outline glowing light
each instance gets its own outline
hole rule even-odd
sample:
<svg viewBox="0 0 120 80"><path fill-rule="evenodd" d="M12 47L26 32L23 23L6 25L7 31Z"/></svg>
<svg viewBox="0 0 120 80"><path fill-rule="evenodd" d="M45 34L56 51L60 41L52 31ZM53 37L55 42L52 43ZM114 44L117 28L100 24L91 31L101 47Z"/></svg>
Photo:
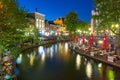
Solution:
<svg viewBox="0 0 120 80"><path fill-rule="evenodd" d="M57 32L54 34L57 35Z"/></svg>
<svg viewBox="0 0 120 80"><path fill-rule="evenodd" d="M114 80L114 76L115 76L114 72L112 70L108 70L107 73L108 80Z"/></svg>
<svg viewBox="0 0 120 80"><path fill-rule="evenodd" d="M44 51L41 57L42 63L46 62L45 61L45 54Z"/></svg>
<svg viewBox="0 0 120 80"><path fill-rule="evenodd" d="M45 35L48 36L49 36L49 32L45 32Z"/></svg>
<svg viewBox="0 0 120 80"><path fill-rule="evenodd" d="M90 79L92 75L92 66L90 62L88 62L86 66L86 74Z"/></svg>
<svg viewBox="0 0 120 80"><path fill-rule="evenodd" d="M90 31L91 31L91 28L87 29Z"/></svg>
<svg viewBox="0 0 120 80"><path fill-rule="evenodd" d="M106 30L106 32L109 32L109 30Z"/></svg>
<svg viewBox="0 0 120 80"><path fill-rule="evenodd" d="M77 54L76 61L76 69L79 70L81 62L81 58L79 54Z"/></svg>
<svg viewBox="0 0 120 80"><path fill-rule="evenodd" d="M16 58L16 63L19 64L21 64L22 60L22 55L21 53L17 59Z"/></svg>
<svg viewBox="0 0 120 80"><path fill-rule="evenodd" d="M114 25L114 24L110 27L113 28L119 28L119 24Z"/></svg>
<svg viewBox="0 0 120 80"><path fill-rule="evenodd" d="M53 58L53 45L50 49L50 57Z"/></svg>
<svg viewBox="0 0 120 80"><path fill-rule="evenodd" d="M43 64L45 60L45 53L43 47L44 46L40 46L38 49L39 55L41 56L41 60Z"/></svg>
<svg viewBox="0 0 120 80"><path fill-rule="evenodd" d="M101 44L104 42L101 40L99 40L98 43Z"/></svg>
<svg viewBox="0 0 120 80"><path fill-rule="evenodd" d="M115 25L110 26L113 28L114 26Z"/></svg>
<svg viewBox="0 0 120 80"><path fill-rule="evenodd" d="M102 63L99 63L98 66L100 69L102 67Z"/></svg>
<svg viewBox="0 0 120 80"><path fill-rule="evenodd" d="M29 58L30 56L30 65L33 66L35 57L35 55L31 54L30 54Z"/></svg>
<svg viewBox="0 0 120 80"><path fill-rule="evenodd" d="M43 46L40 46L38 49L39 55L42 55L43 51L44 53Z"/></svg>
<svg viewBox="0 0 120 80"><path fill-rule="evenodd" d="M65 43L65 52L69 51L68 50L68 43Z"/></svg>
<svg viewBox="0 0 120 80"><path fill-rule="evenodd" d="M54 46L54 52L57 53L57 52L58 47L56 43Z"/></svg>
<svg viewBox="0 0 120 80"><path fill-rule="evenodd" d="M99 63L98 66L99 73L102 74L102 63Z"/></svg>
<svg viewBox="0 0 120 80"><path fill-rule="evenodd" d="M119 26L120 25L116 24L115 27L118 28Z"/></svg>
<svg viewBox="0 0 120 80"><path fill-rule="evenodd" d="M80 32L80 30L77 31Z"/></svg>

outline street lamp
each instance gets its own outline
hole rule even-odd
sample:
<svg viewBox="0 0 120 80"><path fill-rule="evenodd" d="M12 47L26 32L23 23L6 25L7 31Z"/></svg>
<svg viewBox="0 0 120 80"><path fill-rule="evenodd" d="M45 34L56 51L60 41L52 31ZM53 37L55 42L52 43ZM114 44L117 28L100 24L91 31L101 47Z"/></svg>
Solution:
<svg viewBox="0 0 120 80"><path fill-rule="evenodd" d="M118 28L119 26L120 25L116 24L115 27Z"/></svg>

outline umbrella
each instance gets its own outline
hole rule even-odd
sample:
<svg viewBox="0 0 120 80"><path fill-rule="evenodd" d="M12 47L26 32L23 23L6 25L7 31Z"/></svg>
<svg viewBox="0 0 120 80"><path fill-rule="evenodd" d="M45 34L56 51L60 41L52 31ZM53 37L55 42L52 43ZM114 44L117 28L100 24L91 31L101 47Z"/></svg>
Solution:
<svg viewBox="0 0 120 80"><path fill-rule="evenodd" d="M103 49L107 49L108 47L107 35L108 34L104 34L103 46Z"/></svg>
<svg viewBox="0 0 120 80"><path fill-rule="evenodd" d="M82 44L86 43L85 42L85 37L83 33L82 38Z"/></svg>
<svg viewBox="0 0 120 80"><path fill-rule="evenodd" d="M72 40L74 43L74 35L72 35Z"/></svg>
<svg viewBox="0 0 120 80"><path fill-rule="evenodd" d="M94 44L94 38L93 34L91 34L90 39L90 46L92 47Z"/></svg>
<svg viewBox="0 0 120 80"><path fill-rule="evenodd" d="M78 35L76 35L76 42L78 42Z"/></svg>

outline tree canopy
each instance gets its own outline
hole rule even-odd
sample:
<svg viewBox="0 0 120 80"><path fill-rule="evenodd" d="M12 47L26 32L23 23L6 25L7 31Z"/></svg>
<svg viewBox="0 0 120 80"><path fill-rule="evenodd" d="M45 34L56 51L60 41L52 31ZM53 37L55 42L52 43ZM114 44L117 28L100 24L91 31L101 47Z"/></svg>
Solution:
<svg viewBox="0 0 120 80"><path fill-rule="evenodd" d="M88 30L90 27L89 23L88 23L84 21L79 21L79 23L77 28L79 31L80 29L83 34L85 32L83 31L88 31Z"/></svg>
<svg viewBox="0 0 120 80"><path fill-rule="evenodd" d="M15 49L16 44L15 46L16 41L17 42L20 42L22 39L24 35L24 30L27 26L28 28L28 19L26 18L26 14L27 15L25 10L24 8L20 8L18 3L17 0L1 0L0 3L0 48L1 50L3 46L5 48L3 49L9 48L14 48L12 47L10 46L14 46Z"/></svg>
<svg viewBox="0 0 120 80"><path fill-rule="evenodd" d="M74 11L72 11L68 13L65 18L64 23L66 25L66 29L71 33L71 32L75 32L77 28L78 23L79 25L79 21L78 14Z"/></svg>
<svg viewBox="0 0 120 80"><path fill-rule="evenodd" d="M95 1L95 5L96 11L98 14L93 17L98 20L98 24L99 26L97 27L103 27L109 29L114 33L117 35L120 35L120 31L116 31L119 30L118 27L112 27L112 25L119 25L120 27L120 8L119 3L120 5L120 0L93 0Z"/></svg>
<svg viewBox="0 0 120 80"><path fill-rule="evenodd" d="M94 16L93 15L94 19L98 20L98 24L99 26L97 27L105 27L103 28L107 30L108 29L112 31L115 35L117 38L119 42L118 41L118 46L120 46L120 5L119 7L120 3L120 0L93 0L95 1L95 5L96 11L98 14Z"/></svg>

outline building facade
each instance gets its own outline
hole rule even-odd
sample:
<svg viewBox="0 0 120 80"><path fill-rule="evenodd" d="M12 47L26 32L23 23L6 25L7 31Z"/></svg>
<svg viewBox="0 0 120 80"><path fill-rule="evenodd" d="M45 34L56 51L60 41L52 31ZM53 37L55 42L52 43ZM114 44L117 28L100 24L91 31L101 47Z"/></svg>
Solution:
<svg viewBox="0 0 120 80"><path fill-rule="evenodd" d="M38 28L40 30L44 30L45 26L45 15L37 12L32 12L34 13L28 13L27 17L31 19L30 20L31 24L32 24Z"/></svg>
<svg viewBox="0 0 120 80"><path fill-rule="evenodd" d="M64 18L60 17L61 18L58 18L52 22L54 22L54 24L58 25L63 26L64 22Z"/></svg>
<svg viewBox="0 0 120 80"><path fill-rule="evenodd" d="M96 34L96 24L98 24L98 20L91 18L91 34L97 35ZM92 10L92 16L94 16L99 15L97 14L99 13L94 10Z"/></svg>
<svg viewBox="0 0 120 80"><path fill-rule="evenodd" d="M49 21L45 20L45 35L50 36L56 36L57 34L57 30L58 32L59 25L54 24L54 22L53 21Z"/></svg>

